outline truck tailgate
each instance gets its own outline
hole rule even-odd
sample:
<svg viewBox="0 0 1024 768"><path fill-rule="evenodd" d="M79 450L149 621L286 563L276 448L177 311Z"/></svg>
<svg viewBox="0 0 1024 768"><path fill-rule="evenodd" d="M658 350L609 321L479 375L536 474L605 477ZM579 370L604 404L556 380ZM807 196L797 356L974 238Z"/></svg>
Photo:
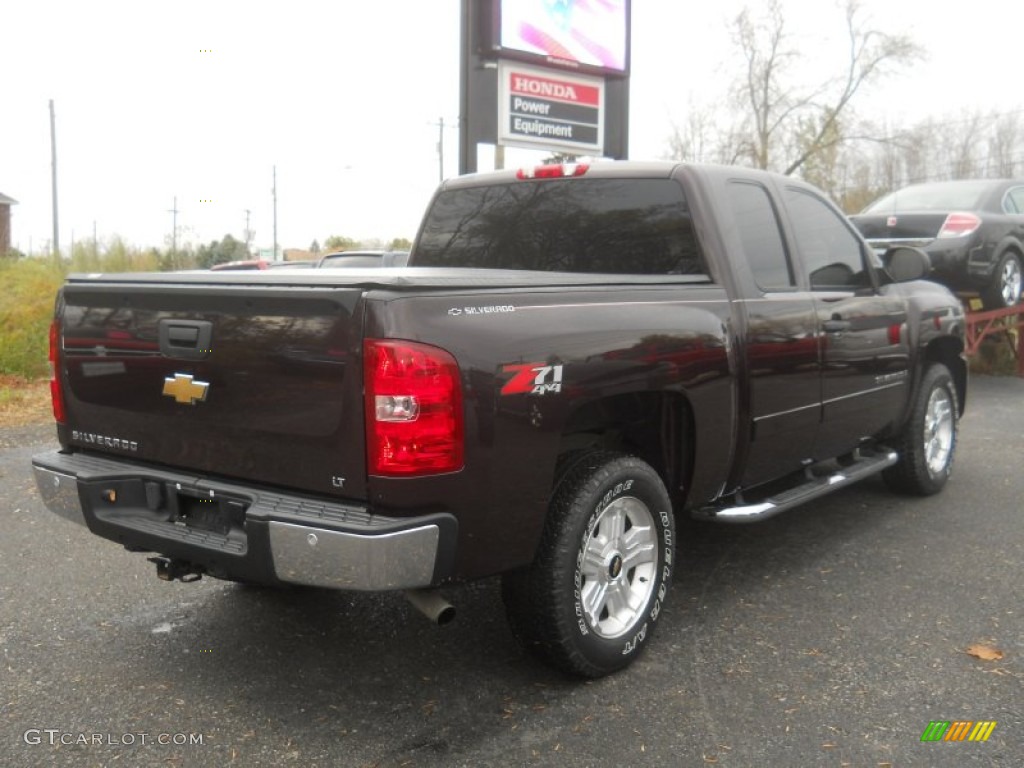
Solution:
<svg viewBox="0 0 1024 768"><path fill-rule="evenodd" d="M57 307L62 326L62 359L67 422L60 434L68 446L222 476L305 491L360 498L365 488L360 359L360 287L304 287L243 284L189 285L187 291L171 283L84 282L66 284Z"/></svg>

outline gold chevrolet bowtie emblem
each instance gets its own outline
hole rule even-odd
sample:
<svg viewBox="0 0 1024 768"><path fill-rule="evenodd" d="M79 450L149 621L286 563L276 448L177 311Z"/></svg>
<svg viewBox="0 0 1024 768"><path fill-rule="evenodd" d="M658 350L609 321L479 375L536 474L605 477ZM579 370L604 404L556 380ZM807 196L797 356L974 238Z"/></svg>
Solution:
<svg viewBox="0 0 1024 768"><path fill-rule="evenodd" d="M172 397L179 403L193 405L198 401L205 401L209 386L208 382L194 381L192 375L175 373L173 378L164 378L163 395Z"/></svg>

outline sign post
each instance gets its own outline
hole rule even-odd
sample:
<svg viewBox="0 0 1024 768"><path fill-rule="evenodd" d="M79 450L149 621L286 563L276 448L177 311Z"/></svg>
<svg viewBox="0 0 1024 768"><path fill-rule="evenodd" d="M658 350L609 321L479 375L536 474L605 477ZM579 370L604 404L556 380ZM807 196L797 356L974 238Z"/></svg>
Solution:
<svg viewBox="0 0 1024 768"><path fill-rule="evenodd" d="M523 0L462 0L460 119L460 174L476 172L479 145L494 144L497 157L506 145L574 155L588 155L625 159L628 153L629 51L630 0L546 3Z"/></svg>

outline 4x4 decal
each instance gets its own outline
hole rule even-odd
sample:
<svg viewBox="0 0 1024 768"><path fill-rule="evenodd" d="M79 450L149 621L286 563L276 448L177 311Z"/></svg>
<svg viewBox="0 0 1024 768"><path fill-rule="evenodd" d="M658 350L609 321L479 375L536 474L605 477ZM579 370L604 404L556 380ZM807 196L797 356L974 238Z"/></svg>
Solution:
<svg viewBox="0 0 1024 768"><path fill-rule="evenodd" d="M513 373L512 378L501 388L501 395L526 394L543 395L549 393L561 393L563 370L563 365L549 365L538 362L532 363L502 365L502 373Z"/></svg>

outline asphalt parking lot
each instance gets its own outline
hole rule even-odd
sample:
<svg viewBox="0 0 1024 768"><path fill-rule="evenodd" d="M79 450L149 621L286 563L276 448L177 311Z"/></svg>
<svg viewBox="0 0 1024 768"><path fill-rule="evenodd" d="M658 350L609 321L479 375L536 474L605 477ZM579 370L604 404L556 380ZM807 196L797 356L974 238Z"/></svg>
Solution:
<svg viewBox="0 0 1024 768"><path fill-rule="evenodd" d="M974 377L953 480L942 495L924 500L894 497L875 479L752 527L725 527L683 523L675 584L657 637L645 656L624 673L589 684L563 678L521 653L506 628L496 580L447 591L460 614L452 625L434 628L398 596L252 589L205 579L195 584L161 583L143 555L129 554L44 510L30 477L29 458L54 443L50 426L0 430L0 487L3 497L0 560L0 765L7 766L782 766L1018 766L1024 763L1024 379ZM920 740L930 721L995 721L987 742Z"/></svg>

